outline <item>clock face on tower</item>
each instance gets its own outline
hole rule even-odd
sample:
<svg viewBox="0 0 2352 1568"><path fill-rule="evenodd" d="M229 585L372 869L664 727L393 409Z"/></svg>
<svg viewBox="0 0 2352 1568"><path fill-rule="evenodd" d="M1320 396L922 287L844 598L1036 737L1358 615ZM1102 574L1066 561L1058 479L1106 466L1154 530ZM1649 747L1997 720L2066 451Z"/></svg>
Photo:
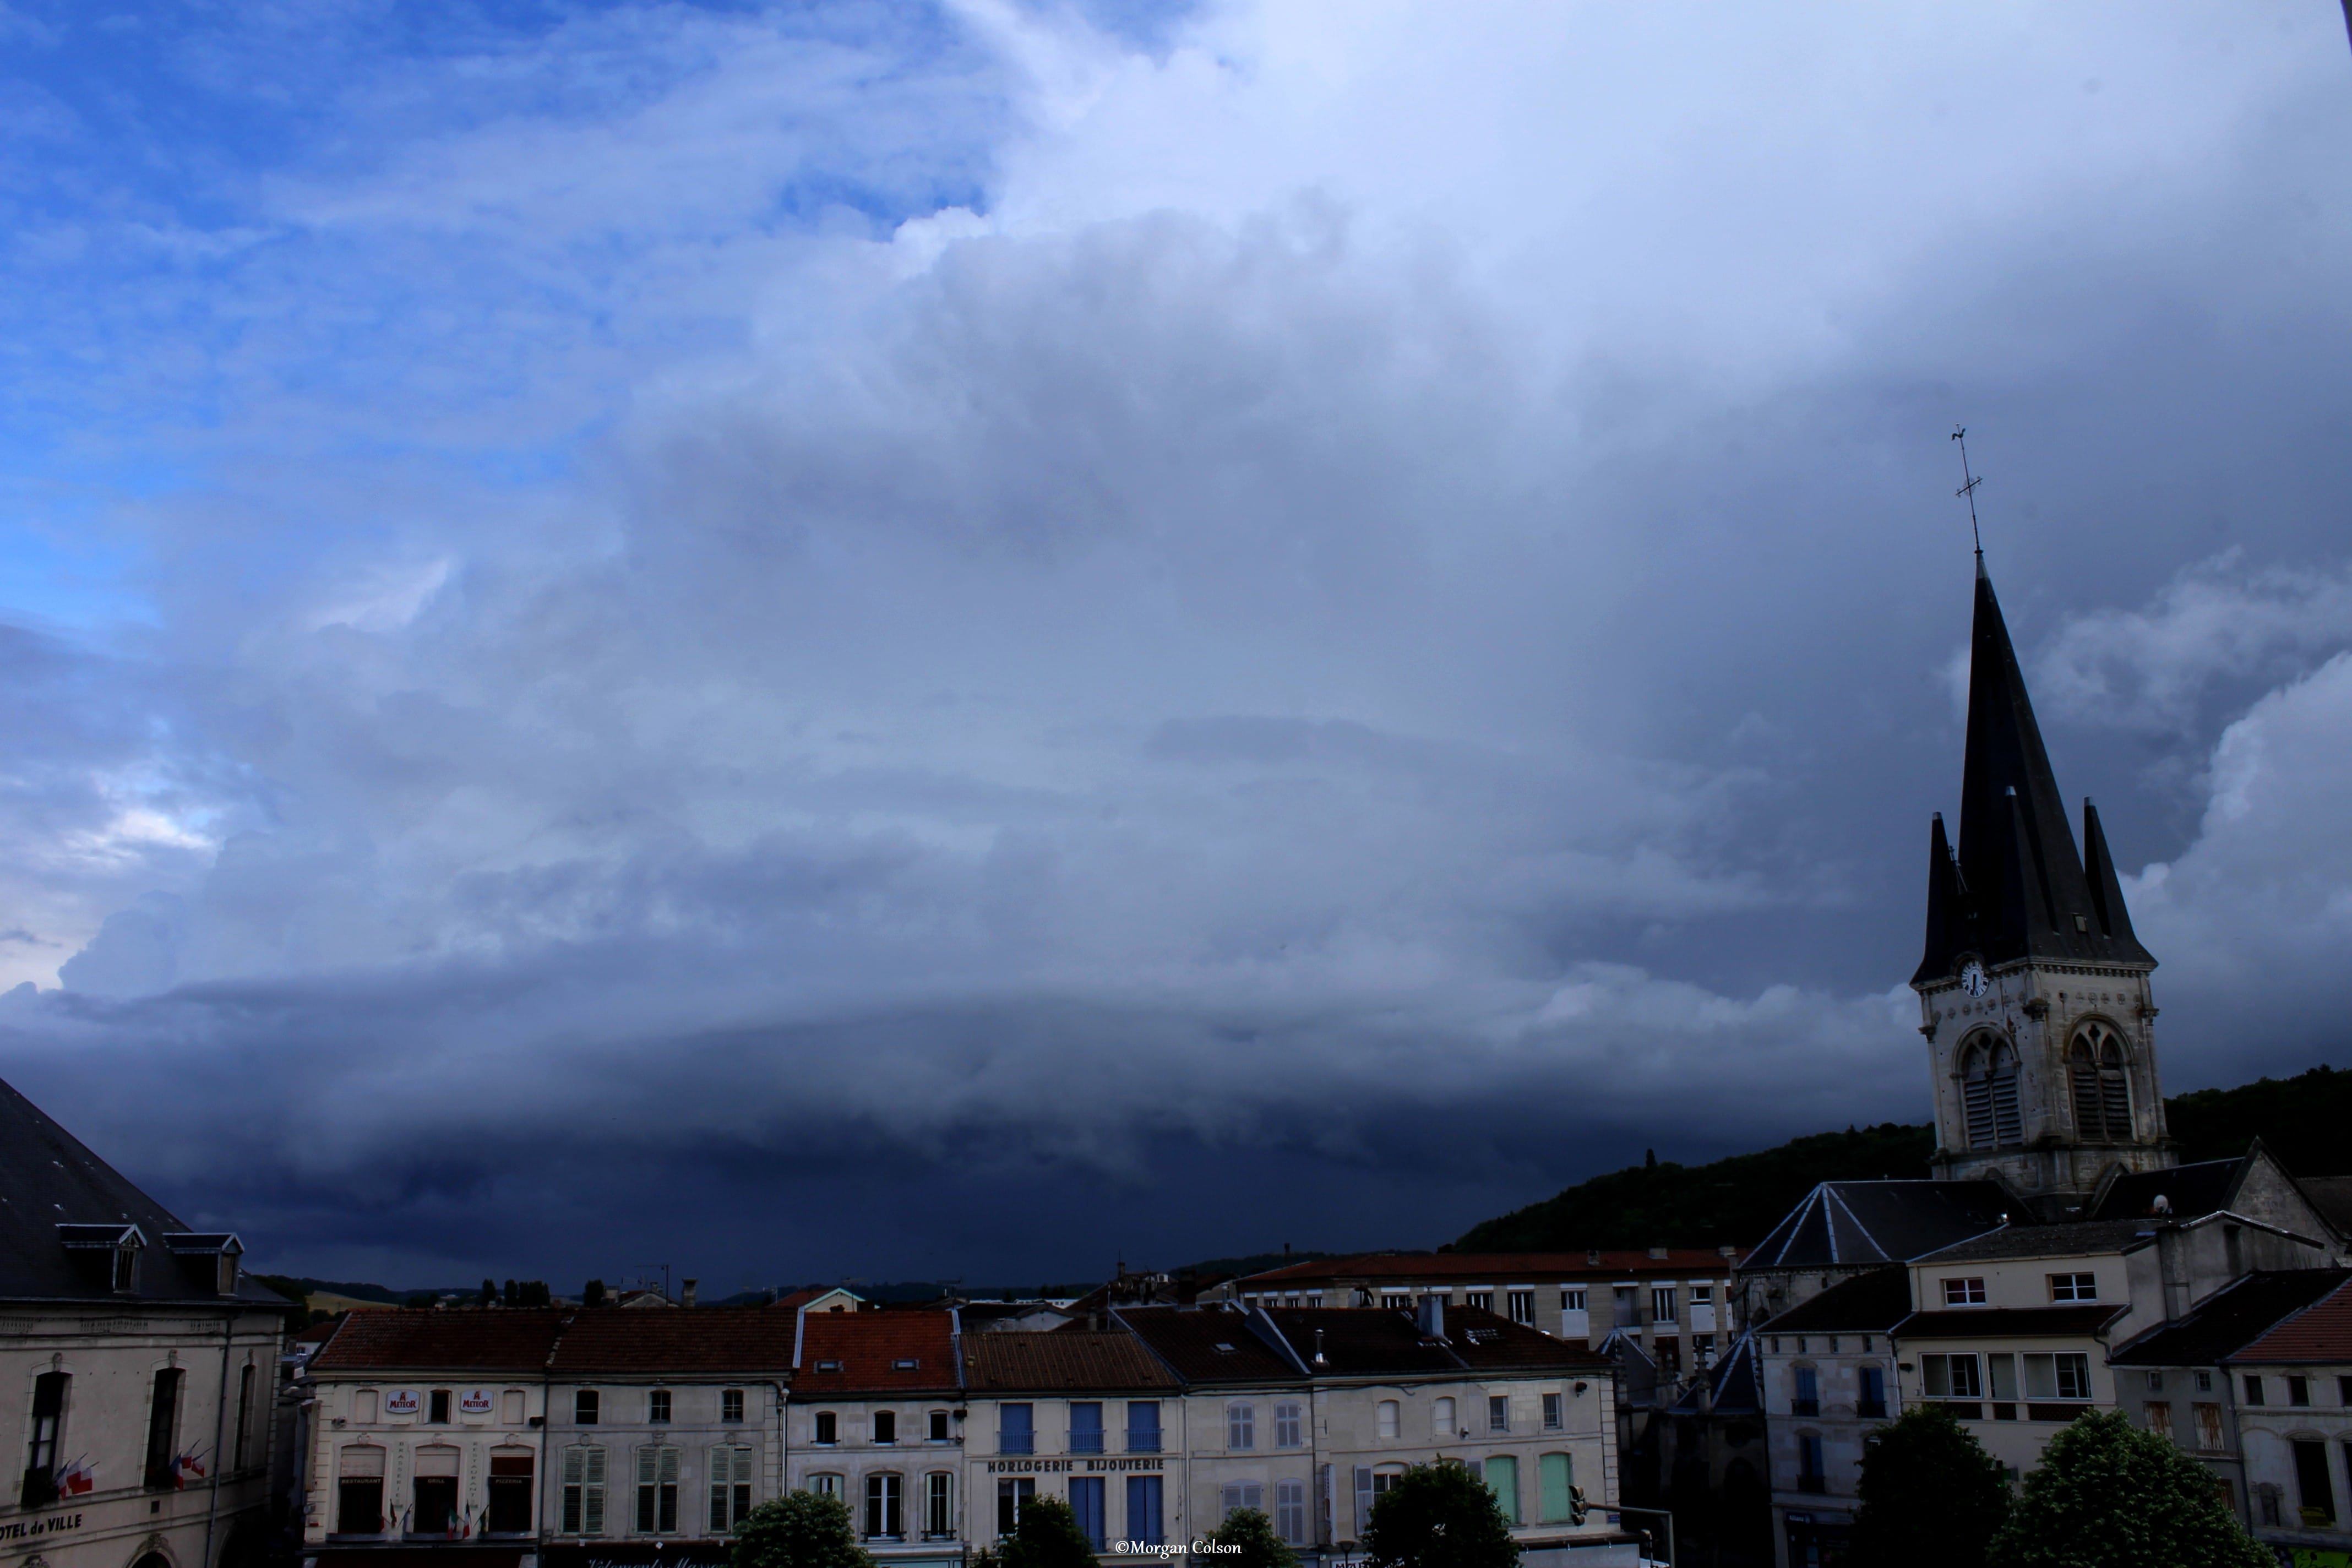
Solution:
<svg viewBox="0 0 2352 1568"><path fill-rule="evenodd" d="M1980 963L1971 959L1960 971L1959 981L1962 987L1971 997L1982 997L1990 987L1989 979Z"/></svg>

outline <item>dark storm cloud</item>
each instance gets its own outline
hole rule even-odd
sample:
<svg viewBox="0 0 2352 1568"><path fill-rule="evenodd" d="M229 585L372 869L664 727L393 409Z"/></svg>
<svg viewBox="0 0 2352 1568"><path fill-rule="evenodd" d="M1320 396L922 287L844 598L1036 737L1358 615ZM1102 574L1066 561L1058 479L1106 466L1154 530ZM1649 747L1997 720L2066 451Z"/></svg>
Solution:
<svg viewBox="0 0 2352 1568"><path fill-rule="evenodd" d="M661 62L626 90L551 95L506 118L432 117L443 66L415 63L382 109L345 108L370 156L271 171L215 297L276 305L257 346L209 362L227 416L192 446L206 470L108 513L146 560L147 623L22 637L25 784L6 820L32 943L3 943L0 1070L179 1204L291 1268L404 1279L624 1272L655 1255L732 1286L856 1272L1028 1279L1274 1246L1426 1243L1643 1149L1697 1158L1832 1124L1925 1113L1910 997L1928 811L1955 802L1968 560L1950 424L1978 431L1994 564L2069 790L2097 794L2160 958L2168 1088L2303 1065L2335 1041L2352 842L2309 819L2345 782L2343 480L2344 71L2312 63L2321 30L2092 12L1954 31L1953 13L1705 35L1659 15L1543 6L1474 26L1407 14L1342 31L1286 8L1215 10L1121 42L978 5L913 33L629 10L499 47L503 70L581 84L625 41ZM884 197L809 205L835 164ZM137 282L152 301L191 289L170 266ZM345 331L363 306L400 331Z"/></svg>

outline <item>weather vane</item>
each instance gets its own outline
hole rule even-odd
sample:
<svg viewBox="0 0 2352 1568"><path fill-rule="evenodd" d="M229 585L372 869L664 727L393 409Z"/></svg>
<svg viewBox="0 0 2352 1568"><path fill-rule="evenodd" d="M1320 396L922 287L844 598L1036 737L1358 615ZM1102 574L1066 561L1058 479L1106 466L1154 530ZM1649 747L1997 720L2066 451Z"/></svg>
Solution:
<svg viewBox="0 0 2352 1568"><path fill-rule="evenodd" d="M1978 561L1980 566L1983 553L1973 494L1982 480L1982 476L1971 476L1965 446L1965 427L1957 426L1950 438L1959 444L1963 463L1964 485L1954 494L1967 500L1969 510L1972 538Z"/></svg>

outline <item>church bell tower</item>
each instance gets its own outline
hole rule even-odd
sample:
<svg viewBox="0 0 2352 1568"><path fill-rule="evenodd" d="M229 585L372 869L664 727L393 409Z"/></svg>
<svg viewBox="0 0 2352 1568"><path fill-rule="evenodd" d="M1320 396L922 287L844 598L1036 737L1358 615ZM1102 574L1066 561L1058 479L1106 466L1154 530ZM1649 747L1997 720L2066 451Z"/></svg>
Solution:
<svg viewBox="0 0 2352 1568"><path fill-rule="evenodd" d="M2157 963L2135 937L2095 806L2085 800L2079 855L1994 591L1979 554L1977 570L1962 801L1957 846L1938 813L1932 825L1925 954L1910 984L1919 996L1931 1067L1937 1143L1931 1168L1937 1178L1994 1178L2045 1221L2078 1217L2109 1169L2138 1172L2173 1165L2156 1064L2149 976Z"/></svg>

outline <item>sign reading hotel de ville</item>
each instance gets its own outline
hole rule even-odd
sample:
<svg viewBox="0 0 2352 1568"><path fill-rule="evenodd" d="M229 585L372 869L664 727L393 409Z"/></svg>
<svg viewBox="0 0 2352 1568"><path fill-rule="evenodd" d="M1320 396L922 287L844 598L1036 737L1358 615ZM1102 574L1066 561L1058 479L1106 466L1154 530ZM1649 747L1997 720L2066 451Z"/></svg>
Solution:
<svg viewBox="0 0 2352 1568"><path fill-rule="evenodd" d="M395 1389L387 1392L384 1398L384 1411L387 1415L415 1415L421 1408L420 1392L413 1389Z"/></svg>
<svg viewBox="0 0 2352 1568"><path fill-rule="evenodd" d="M461 1414L468 1415L488 1415L494 1407L493 1390L475 1388L463 1390L460 1394L458 1406Z"/></svg>

